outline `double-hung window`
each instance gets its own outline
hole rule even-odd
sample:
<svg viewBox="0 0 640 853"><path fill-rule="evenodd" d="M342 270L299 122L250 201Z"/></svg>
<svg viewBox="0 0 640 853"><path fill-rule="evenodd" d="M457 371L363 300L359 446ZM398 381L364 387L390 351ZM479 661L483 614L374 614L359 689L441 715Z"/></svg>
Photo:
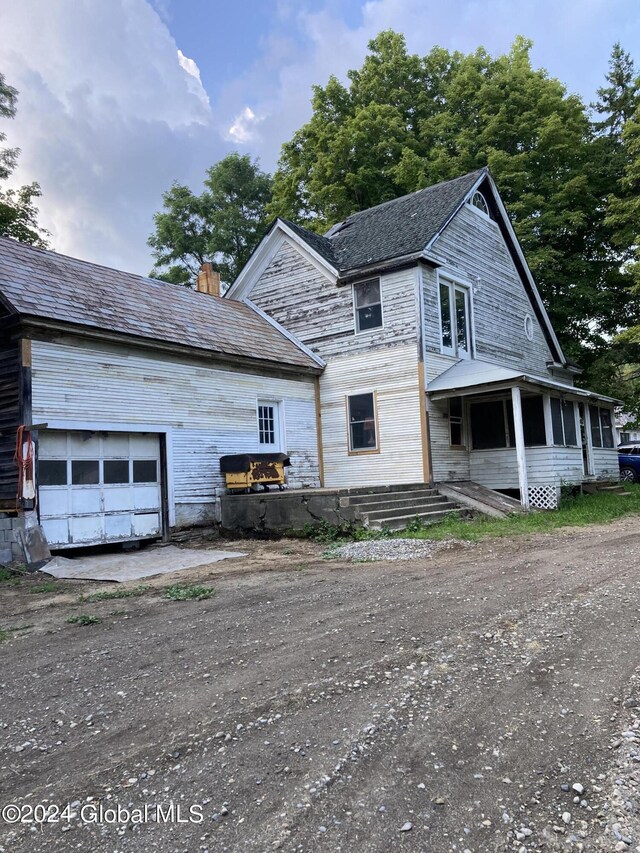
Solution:
<svg viewBox="0 0 640 853"><path fill-rule="evenodd" d="M471 357L470 293L468 288L449 280L441 278L439 284L441 336L442 352L464 358Z"/></svg>
<svg viewBox="0 0 640 853"><path fill-rule="evenodd" d="M374 393L363 393L347 397L347 411L349 435L349 451L353 453L364 452L375 452L378 448L378 441Z"/></svg>
<svg viewBox="0 0 640 853"><path fill-rule="evenodd" d="M613 427L612 414L610 409L601 408L594 405L589 406L591 429L592 443L593 447L602 448L614 448Z"/></svg>
<svg viewBox="0 0 640 853"><path fill-rule="evenodd" d="M279 404L275 402L258 401L257 410L258 440L260 450L267 452L279 450L280 441Z"/></svg>
<svg viewBox="0 0 640 853"><path fill-rule="evenodd" d="M383 323L382 311L380 278L376 278L354 283L354 303L356 332L362 332L382 327Z"/></svg>

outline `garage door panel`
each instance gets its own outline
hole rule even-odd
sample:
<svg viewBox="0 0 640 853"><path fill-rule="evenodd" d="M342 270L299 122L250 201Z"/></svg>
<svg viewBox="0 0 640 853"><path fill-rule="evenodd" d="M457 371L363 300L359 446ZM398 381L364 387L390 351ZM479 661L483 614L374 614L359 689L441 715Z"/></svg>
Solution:
<svg viewBox="0 0 640 853"><path fill-rule="evenodd" d="M42 519L41 521L44 532L48 542L51 547L58 545L66 545L69 541L69 528L68 519L64 518L56 519Z"/></svg>
<svg viewBox="0 0 640 853"><path fill-rule="evenodd" d="M134 509L138 510L145 509L156 509L159 505L159 490L157 486L135 486L133 490Z"/></svg>
<svg viewBox="0 0 640 853"><path fill-rule="evenodd" d="M111 512L121 510L131 510L132 506L132 501L131 488L127 486L125 487L106 487L103 492L104 508L104 512Z"/></svg>
<svg viewBox="0 0 640 853"><path fill-rule="evenodd" d="M66 487L62 488L54 488L48 487L40 489L39 496L39 505L41 517L58 516L64 516L69 514L69 493Z"/></svg>
<svg viewBox="0 0 640 853"><path fill-rule="evenodd" d="M93 489L81 489L71 489L71 514L101 513L101 491L99 488Z"/></svg>
<svg viewBox="0 0 640 853"><path fill-rule="evenodd" d="M103 443L103 455L107 458L129 458L130 452L130 437L128 434L122 435L118 435L110 432L107 439Z"/></svg>
<svg viewBox="0 0 640 853"><path fill-rule="evenodd" d="M158 454L158 444L157 435L141 433L140 434L130 434L130 453L132 457L136 457L157 458Z"/></svg>
<svg viewBox="0 0 640 853"><path fill-rule="evenodd" d="M69 454L71 458L86 459L98 459L101 453L101 435L98 433L81 432L83 433L69 433Z"/></svg>
<svg viewBox="0 0 640 853"><path fill-rule="evenodd" d="M103 520L101 516L89 515L91 516L72 516L69 521L71 540L74 544L97 542L103 541Z"/></svg>
<svg viewBox="0 0 640 853"><path fill-rule="evenodd" d="M39 455L43 458L67 458L67 432L61 432L45 431L40 433L39 440Z"/></svg>
<svg viewBox="0 0 640 853"><path fill-rule="evenodd" d="M132 537L133 533L132 518L132 513L125 513L121 514L107 515L104 518L104 526L105 536L112 539Z"/></svg>
<svg viewBox="0 0 640 853"><path fill-rule="evenodd" d="M159 513L143 513L133 515L134 525L134 535L139 536L143 536L152 535L160 532L160 518Z"/></svg>

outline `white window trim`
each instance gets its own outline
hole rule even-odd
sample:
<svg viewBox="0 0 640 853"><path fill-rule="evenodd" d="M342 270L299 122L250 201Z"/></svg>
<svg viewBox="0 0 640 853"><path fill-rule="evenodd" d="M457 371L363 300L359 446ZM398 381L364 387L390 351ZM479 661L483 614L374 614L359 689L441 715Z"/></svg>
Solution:
<svg viewBox="0 0 640 853"><path fill-rule="evenodd" d="M384 317L382 278L381 276L373 276L361 279L352 283L352 299L353 315L354 333L356 336L363 335L369 335L378 333L385 328ZM361 330L358 327L358 321L355 290L358 285L377 279L379 285L381 316L381 325L371 329Z"/></svg>
<svg viewBox="0 0 640 853"><path fill-rule="evenodd" d="M463 279L456 274L443 269L437 269L436 274L437 302L440 349L443 354L462 359L475 359L475 331L473 295L473 287L471 283ZM469 351L460 351L456 345L450 348L443 345L442 311L441 300L441 286L445 283L451 285L454 296L456 288L466 293L468 312L467 320L468 324ZM454 320L455 316L455 299L450 299L450 318L452 333L452 341L455 339L453 333L455 326Z"/></svg>
<svg viewBox="0 0 640 853"><path fill-rule="evenodd" d="M471 194L468 200L468 206L476 213L483 217L483 219L494 222L490 215L472 203L473 197L477 194L481 195L484 200L487 207L489 207L486 195L482 191L475 189Z"/></svg>
<svg viewBox="0 0 640 853"><path fill-rule="evenodd" d="M259 398L256 401L255 413L256 411L256 429L258 452L269 446L260 443L260 434L259 411L259 406L274 406L275 424L277 431L277 440L273 447L273 453L285 452L286 442L285 430L284 407L284 400Z"/></svg>
<svg viewBox="0 0 640 853"><path fill-rule="evenodd" d="M549 417L550 433L548 437L548 442L550 439L550 446L558 448L567 448L572 449L581 448L581 433L578 406L576 400L568 399L562 396L552 393L547 396L549 408ZM563 404L573 404L574 417L576 434L576 444L567 444L565 435L564 418L562 412ZM551 403L552 399L558 399L561 404L561 422L563 438L563 444L556 444L554 439L553 428L553 423Z"/></svg>

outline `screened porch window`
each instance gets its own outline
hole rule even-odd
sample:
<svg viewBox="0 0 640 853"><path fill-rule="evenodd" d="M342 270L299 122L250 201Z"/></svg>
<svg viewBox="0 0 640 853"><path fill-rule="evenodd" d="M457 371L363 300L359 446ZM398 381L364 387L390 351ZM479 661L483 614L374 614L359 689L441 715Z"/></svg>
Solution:
<svg viewBox="0 0 640 853"><path fill-rule="evenodd" d="M511 398L471 403L469 411L472 441L473 450L509 448L515 447L515 431ZM543 399L541 395L522 396L522 411L524 442L527 447L546 445L546 435Z"/></svg>
<svg viewBox="0 0 640 853"><path fill-rule="evenodd" d="M378 444L375 410L375 397L373 393L366 393L349 396L347 400L349 431L349 448L350 452L370 451L377 450Z"/></svg>
<svg viewBox="0 0 640 853"><path fill-rule="evenodd" d="M382 327L383 323L380 284L380 279L376 278L354 284L354 300L356 320L356 331L360 332Z"/></svg>
<svg viewBox="0 0 640 853"><path fill-rule="evenodd" d="M559 446L577 446L576 422L575 417L575 404L572 402L553 397L550 399L551 409L551 414L553 433L553 444Z"/></svg>
<svg viewBox="0 0 640 853"><path fill-rule="evenodd" d="M455 355L461 358L470 357L471 347L470 324L470 297L468 289L451 281L442 279L439 286L441 331L441 342L443 352Z"/></svg>
<svg viewBox="0 0 640 853"><path fill-rule="evenodd" d="M449 403L449 417L450 445L453 447L461 447L464 445L463 424L463 417L462 398L450 398Z"/></svg>
<svg viewBox="0 0 640 853"><path fill-rule="evenodd" d="M610 409L605 409L594 405L589 406L590 415L592 443L594 447L601 448L613 448L614 446L612 413Z"/></svg>

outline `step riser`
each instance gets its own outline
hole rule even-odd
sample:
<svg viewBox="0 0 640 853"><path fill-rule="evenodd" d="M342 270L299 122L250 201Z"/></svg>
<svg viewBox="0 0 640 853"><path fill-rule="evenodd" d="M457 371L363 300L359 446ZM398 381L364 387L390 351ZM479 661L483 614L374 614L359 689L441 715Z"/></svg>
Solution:
<svg viewBox="0 0 640 853"><path fill-rule="evenodd" d="M411 518L421 517L430 513L442 513L452 511L458 509L457 505L451 502L443 501L437 504L431 505L427 508L423 507L408 507L402 510L394 509L379 510L361 514L368 519L370 523L377 520L394 519L402 518L406 520L407 516Z"/></svg>
<svg viewBox="0 0 640 853"><path fill-rule="evenodd" d="M379 501L400 500L408 500L414 497L437 497L439 493L436 489L417 489L398 490L378 493L372 493L353 495L345 495L341 500L345 503L342 505L351 505L355 506L364 503L371 503Z"/></svg>
<svg viewBox="0 0 640 853"><path fill-rule="evenodd" d="M387 528L391 530L401 530L406 528L413 519L401 518L384 519L373 521L369 524L369 528L373 530L379 530L383 528ZM421 519L422 523L426 525L438 523L452 514L455 510L435 513L425 516L418 514L417 517Z"/></svg>
<svg viewBox="0 0 640 853"><path fill-rule="evenodd" d="M421 498L417 498L410 500L384 501L379 501L363 504L359 504L355 505L362 514L368 514L369 512L381 510L400 510L425 507L448 500L444 497L439 495L434 495ZM403 512L397 514L406 514Z"/></svg>

